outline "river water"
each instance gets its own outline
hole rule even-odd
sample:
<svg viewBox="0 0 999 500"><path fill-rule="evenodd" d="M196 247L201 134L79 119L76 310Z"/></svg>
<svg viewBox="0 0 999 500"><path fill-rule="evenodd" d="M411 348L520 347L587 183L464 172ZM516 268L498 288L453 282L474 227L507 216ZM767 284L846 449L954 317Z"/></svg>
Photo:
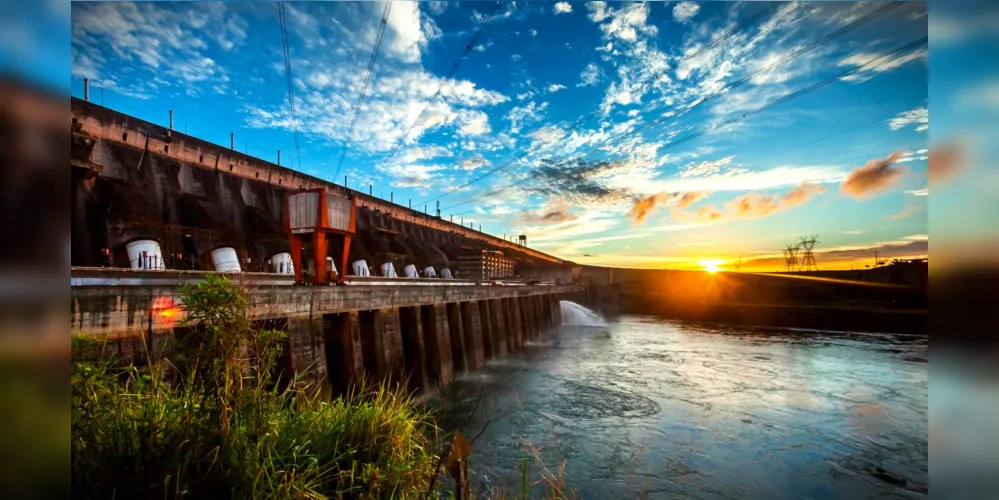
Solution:
<svg viewBox="0 0 999 500"><path fill-rule="evenodd" d="M563 326L517 353L488 363L483 370L461 376L434 402L443 409L445 427L462 427L473 442L470 463L473 488L484 495L501 490L520 497L522 460L527 456L529 482L540 480L543 467L555 474L564 459L565 489L582 498L689 498L703 499L904 498L925 496L927 485L927 337L708 325L641 316L622 316L598 326ZM541 486L533 487L530 497L541 497Z"/></svg>

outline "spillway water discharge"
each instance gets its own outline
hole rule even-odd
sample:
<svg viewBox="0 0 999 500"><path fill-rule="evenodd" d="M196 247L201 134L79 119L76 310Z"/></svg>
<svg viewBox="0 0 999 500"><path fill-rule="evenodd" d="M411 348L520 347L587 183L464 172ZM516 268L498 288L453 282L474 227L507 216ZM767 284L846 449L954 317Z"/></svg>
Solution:
<svg viewBox="0 0 999 500"><path fill-rule="evenodd" d="M927 344L925 336L782 329L694 323L645 316L623 315L609 321L573 302L561 302L563 326L468 377L460 377L440 395L443 428L462 426L468 436L482 435L471 445L470 484L481 498L502 494L520 497L522 478L519 465L527 458L529 481L540 480L541 463L554 474L564 461L565 490L579 498L800 499L925 498L927 491ZM527 498L541 498L541 486L534 486Z"/></svg>
<svg viewBox="0 0 999 500"><path fill-rule="evenodd" d="M569 326L606 326L606 321L599 314L583 306L571 301L560 301L561 312L562 316L562 324Z"/></svg>

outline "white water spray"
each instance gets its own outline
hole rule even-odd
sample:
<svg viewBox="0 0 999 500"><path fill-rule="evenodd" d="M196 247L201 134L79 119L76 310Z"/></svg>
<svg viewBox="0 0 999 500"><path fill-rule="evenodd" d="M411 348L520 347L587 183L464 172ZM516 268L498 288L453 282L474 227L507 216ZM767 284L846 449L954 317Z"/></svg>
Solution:
<svg viewBox="0 0 999 500"><path fill-rule="evenodd" d="M602 326L606 324L605 320L598 314L587 308L571 301L560 301L562 320L562 325L577 326Z"/></svg>

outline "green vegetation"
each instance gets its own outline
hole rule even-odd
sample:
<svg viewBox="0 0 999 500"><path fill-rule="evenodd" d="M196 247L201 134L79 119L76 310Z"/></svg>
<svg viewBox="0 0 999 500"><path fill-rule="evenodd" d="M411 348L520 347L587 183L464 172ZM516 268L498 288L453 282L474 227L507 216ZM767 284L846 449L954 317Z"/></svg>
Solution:
<svg viewBox="0 0 999 500"><path fill-rule="evenodd" d="M74 338L71 386L72 407L71 476L73 494L84 498L296 498L399 498L456 497L451 492L438 493L447 470L455 474L458 457L467 457L471 447L465 440L461 454L437 456L444 444L429 412L402 390L361 385L345 397L329 400L319 391L281 371L278 364L286 344L285 332L255 328L247 318L247 298L244 289L221 276L209 276L205 282L184 289L183 304L191 330L180 330L162 359L125 359L104 355L106 344L84 337ZM562 499L576 496L566 494L563 478L564 462L552 473L541 461L537 449L527 444L539 466L539 477L531 482L527 456L518 464L521 477L517 498L529 498L534 490L541 490L546 498ZM504 491L493 491L490 498L514 498Z"/></svg>
<svg viewBox="0 0 999 500"><path fill-rule="evenodd" d="M404 393L390 390L384 385L369 391L363 386L348 396L331 401L323 399L316 390L289 379L275 366L284 342L283 332L255 329L247 319L245 291L223 278L214 276L187 291L183 303L189 320L199 321L190 334L175 339L167 359L143 365L104 357L96 361L84 361L81 354L96 347L84 338L75 340L72 379L72 483L76 495L99 498L354 498L383 497L412 498L424 495L435 472L436 457L430 443L437 430L427 415Z"/></svg>

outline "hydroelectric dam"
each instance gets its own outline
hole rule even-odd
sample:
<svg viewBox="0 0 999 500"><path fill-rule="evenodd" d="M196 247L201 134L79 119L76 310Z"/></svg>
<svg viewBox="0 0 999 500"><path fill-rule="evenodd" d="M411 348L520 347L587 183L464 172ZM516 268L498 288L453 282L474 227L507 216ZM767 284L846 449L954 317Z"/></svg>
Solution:
<svg viewBox="0 0 999 500"><path fill-rule="evenodd" d="M169 353L169 338L192 328L185 323L180 286L203 281L208 273L224 273L247 287L250 319L258 325L288 332L285 364L303 380L324 381L334 394L345 392L351 383L365 377L405 382L416 392L449 385L456 374L481 368L486 360L513 352L561 324L560 300L570 300L599 309L612 308L619 293L612 269L581 266L527 247L524 236L515 243L439 216L389 200L326 181L280 166L280 151L273 163L236 151L233 137L228 148L174 131L172 111L164 127L76 98L72 100L72 140L71 333L107 340L104 349L123 357L156 359Z"/></svg>

